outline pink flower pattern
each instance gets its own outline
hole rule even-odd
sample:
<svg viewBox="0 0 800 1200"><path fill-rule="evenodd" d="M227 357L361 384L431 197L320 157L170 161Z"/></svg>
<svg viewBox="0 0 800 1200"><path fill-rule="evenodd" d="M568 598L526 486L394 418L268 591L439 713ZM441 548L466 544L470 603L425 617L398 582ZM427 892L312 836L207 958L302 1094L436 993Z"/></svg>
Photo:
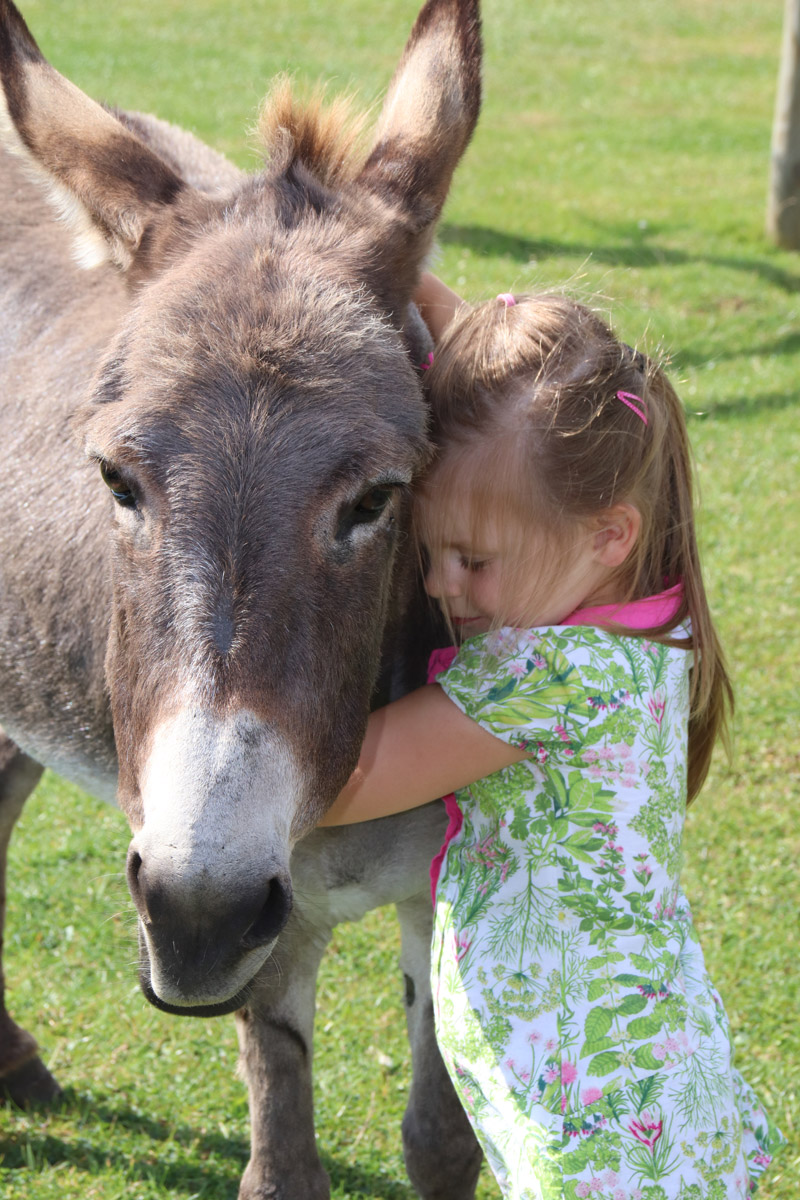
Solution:
<svg viewBox="0 0 800 1200"><path fill-rule="evenodd" d="M641 1114L641 1119L632 1120L628 1127L635 1138L652 1150L663 1133L663 1121L654 1119L650 1113L646 1111Z"/></svg>
<svg viewBox="0 0 800 1200"><path fill-rule="evenodd" d="M576 1065L568 1061L564 1061L561 1065L561 1080L563 1084L568 1085L575 1081L578 1076L578 1071Z"/></svg>

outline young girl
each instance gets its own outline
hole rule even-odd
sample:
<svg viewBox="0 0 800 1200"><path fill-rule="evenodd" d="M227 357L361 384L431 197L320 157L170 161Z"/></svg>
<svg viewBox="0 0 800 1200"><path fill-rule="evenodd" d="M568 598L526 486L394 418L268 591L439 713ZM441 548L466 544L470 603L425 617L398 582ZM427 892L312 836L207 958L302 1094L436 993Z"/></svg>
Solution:
<svg viewBox="0 0 800 1200"><path fill-rule="evenodd" d="M782 1138L732 1063L728 1019L706 969L680 882L684 811L705 778L714 742L724 728L731 690L705 597L695 537L689 448L681 403L659 367L618 341L592 312L559 296L503 297L474 309L462 308L446 330L427 375L438 455L418 492L415 523L427 565L426 589L440 604L461 649L438 654L439 681L371 715L358 769L324 822L344 823L393 813L456 790L458 805L436 884L432 979L438 1041L449 1072L505 1196L523 1200L725 1200L749 1195ZM435 309L424 311L435 331L449 316L448 299L432 282Z"/></svg>

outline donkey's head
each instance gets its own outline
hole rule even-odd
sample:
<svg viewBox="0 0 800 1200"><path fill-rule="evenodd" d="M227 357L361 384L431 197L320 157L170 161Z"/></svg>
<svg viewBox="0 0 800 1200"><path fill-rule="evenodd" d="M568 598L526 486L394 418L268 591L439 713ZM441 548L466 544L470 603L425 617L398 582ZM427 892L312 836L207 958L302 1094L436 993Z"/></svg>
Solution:
<svg viewBox="0 0 800 1200"><path fill-rule="evenodd" d="M115 515L111 547L114 599L107 668L120 766L119 798L133 828L127 874L140 919L145 990L162 1007L206 1013L232 1009L273 946L291 908L290 856L293 842L313 826L355 766L377 670L408 486L427 454L425 405L403 336L408 305L454 170L474 127L479 105L480 43L476 0L428 0L417 21L383 107L372 150L359 160L344 151L331 119L293 106L282 92L267 116L268 166L221 200L195 190L124 123L84 96L46 64L13 4L0 0L0 46L6 143L25 159L77 230L84 261L112 260L130 281L131 306L84 406L86 442L112 495Z"/></svg>

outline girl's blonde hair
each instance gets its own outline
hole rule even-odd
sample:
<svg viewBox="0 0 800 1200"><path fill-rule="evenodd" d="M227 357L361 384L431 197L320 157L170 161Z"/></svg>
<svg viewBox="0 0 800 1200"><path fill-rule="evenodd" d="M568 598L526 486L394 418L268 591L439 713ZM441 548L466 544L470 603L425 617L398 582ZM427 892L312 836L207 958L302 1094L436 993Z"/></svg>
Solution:
<svg viewBox="0 0 800 1200"><path fill-rule="evenodd" d="M617 577L622 602L648 597L682 583L682 598L676 613L665 623L636 634L693 651L689 737L688 800L694 799L707 774L714 744L720 735L727 744L727 721L733 706L731 685L706 598L696 541L691 453L682 405L660 366L618 340L602 320L584 306L559 295L516 296L513 306L499 300L460 310L440 342L426 380L432 408L434 441L439 450L432 483L439 497L451 487L463 494L465 465L473 521L489 511L502 528L519 529L520 543L510 557L520 577L532 574L523 535L536 521L536 545L546 544L554 562L574 543L579 524L622 502L633 504L641 516L641 530ZM427 529L425 537L436 545L438 531ZM636 399L632 406L617 397L620 391Z"/></svg>

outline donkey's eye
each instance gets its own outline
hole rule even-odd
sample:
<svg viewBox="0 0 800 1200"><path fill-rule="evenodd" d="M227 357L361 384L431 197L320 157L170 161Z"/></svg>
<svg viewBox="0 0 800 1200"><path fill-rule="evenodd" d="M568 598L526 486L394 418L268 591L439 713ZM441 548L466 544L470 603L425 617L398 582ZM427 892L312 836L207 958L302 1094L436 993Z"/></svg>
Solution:
<svg viewBox="0 0 800 1200"><path fill-rule="evenodd" d="M376 523L389 505L396 488L393 484L375 485L362 494L356 501L345 508L341 515L337 532L338 539L347 538L355 526L362 526Z"/></svg>
<svg viewBox="0 0 800 1200"><path fill-rule="evenodd" d="M391 499L394 489L389 486L377 486L372 488L363 495L352 508L354 523L366 523L377 519L385 509Z"/></svg>
<svg viewBox="0 0 800 1200"><path fill-rule="evenodd" d="M122 507L131 508L136 508L136 497L130 486L119 472L110 464L103 460L100 464L101 477L108 488L117 504Z"/></svg>

